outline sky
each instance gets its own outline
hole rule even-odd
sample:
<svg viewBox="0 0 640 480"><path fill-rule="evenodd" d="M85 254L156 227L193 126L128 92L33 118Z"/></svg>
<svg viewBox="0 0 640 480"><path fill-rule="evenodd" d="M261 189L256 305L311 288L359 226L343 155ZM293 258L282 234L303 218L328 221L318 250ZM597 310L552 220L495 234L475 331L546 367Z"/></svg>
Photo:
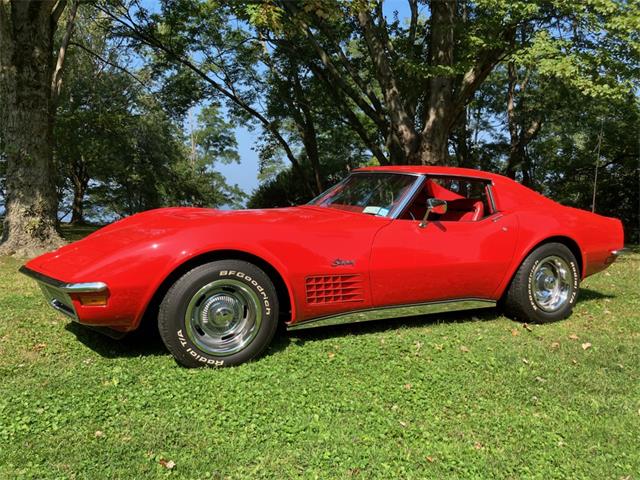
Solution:
<svg viewBox="0 0 640 480"><path fill-rule="evenodd" d="M258 186L259 161L257 152L253 150L258 136L256 131L250 131L244 127L239 127L235 129L236 140L238 147L238 153L240 157L240 165L234 163L226 165L222 164L216 165L215 169L224 175L228 184L232 185L236 184L244 191L249 194Z"/></svg>

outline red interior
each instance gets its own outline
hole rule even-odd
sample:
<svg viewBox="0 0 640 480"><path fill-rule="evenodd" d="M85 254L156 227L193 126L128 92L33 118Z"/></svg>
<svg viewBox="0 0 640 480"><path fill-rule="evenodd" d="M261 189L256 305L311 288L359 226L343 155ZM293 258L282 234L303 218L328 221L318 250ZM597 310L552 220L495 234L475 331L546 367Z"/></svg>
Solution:
<svg viewBox="0 0 640 480"><path fill-rule="evenodd" d="M441 221L475 221L481 219L484 215L484 207L482 201L479 200L462 198L447 202L447 212L439 217Z"/></svg>
<svg viewBox="0 0 640 480"><path fill-rule="evenodd" d="M430 179L425 182L424 188L417 195L413 203L402 218L409 219L423 219L426 212L426 203L428 198L436 198L447 201L447 212L439 216L434 215L432 219L438 219L442 221L475 221L484 217L484 206L482 200L472 199L468 199L442 186Z"/></svg>

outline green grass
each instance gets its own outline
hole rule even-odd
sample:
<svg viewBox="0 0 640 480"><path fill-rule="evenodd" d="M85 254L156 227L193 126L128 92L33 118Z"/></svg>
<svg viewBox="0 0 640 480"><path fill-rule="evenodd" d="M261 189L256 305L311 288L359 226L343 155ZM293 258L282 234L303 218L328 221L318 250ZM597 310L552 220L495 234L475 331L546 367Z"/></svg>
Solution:
<svg viewBox="0 0 640 480"><path fill-rule="evenodd" d="M453 314L280 334L267 355L251 364L225 370L187 370L177 366L158 340L128 339L118 342L75 326L45 306L35 283L15 272L21 262L7 257L0 261L0 478L153 478L166 476L189 479L282 478L439 478L640 478L640 254L634 253L583 283L583 293L572 317L563 322L526 328L492 311ZM176 463L171 471L162 465L169 461Z"/></svg>

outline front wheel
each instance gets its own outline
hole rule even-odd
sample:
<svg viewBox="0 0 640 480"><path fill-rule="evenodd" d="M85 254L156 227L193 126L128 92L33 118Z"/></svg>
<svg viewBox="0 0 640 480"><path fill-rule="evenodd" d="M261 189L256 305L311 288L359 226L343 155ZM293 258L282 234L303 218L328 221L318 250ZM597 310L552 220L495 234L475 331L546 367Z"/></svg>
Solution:
<svg viewBox="0 0 640 480"><path fill-rule="evenodd" d="M503 308L507 316L523 321L538 323L550 322L567 318L571 313L576 301L579 288L580 274L575 256L565 245L557 243L548 243L537 248L526 258L517 271L501 302Z"/></svg>
<svg viewBox="0 0 640 480"><path fill-rule="evenodd" d="M170 288L160 306L158 321L160 334L166 346L180 364L187 367L211 366L218 367L237 365L250 360L261 354L271 341L277 327L278 303L275 288L267 275L252 263L236 260L224 260L204 264L186 273Z"/></svg>

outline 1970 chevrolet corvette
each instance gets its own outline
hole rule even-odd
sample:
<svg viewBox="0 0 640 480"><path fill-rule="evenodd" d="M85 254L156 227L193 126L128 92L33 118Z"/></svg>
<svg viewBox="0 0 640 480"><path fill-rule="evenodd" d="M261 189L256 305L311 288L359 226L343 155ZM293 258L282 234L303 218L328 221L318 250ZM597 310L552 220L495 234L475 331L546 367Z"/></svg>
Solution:
<svg viewBox="0 0 640 480"><path fill-rule="evenodd" d="M455 168L404 166L363 168L353 171L346 179L305 205L291 208L233 211L193 208L167 208L140 213L104 227L84 239L29 261L20 271L38 281L50 306L79 322L114 335L136 330L144 318L157 323L163 341L179 363L188 367L237 365L260 355L270 343L280 320L291 329L339 322L389 318L433 312L500 306L507 315L528 322L545 322L567 318L575 304L580 280L609 266L624 247L621 221L558 204L507 178L482 171Z"/></svg>

